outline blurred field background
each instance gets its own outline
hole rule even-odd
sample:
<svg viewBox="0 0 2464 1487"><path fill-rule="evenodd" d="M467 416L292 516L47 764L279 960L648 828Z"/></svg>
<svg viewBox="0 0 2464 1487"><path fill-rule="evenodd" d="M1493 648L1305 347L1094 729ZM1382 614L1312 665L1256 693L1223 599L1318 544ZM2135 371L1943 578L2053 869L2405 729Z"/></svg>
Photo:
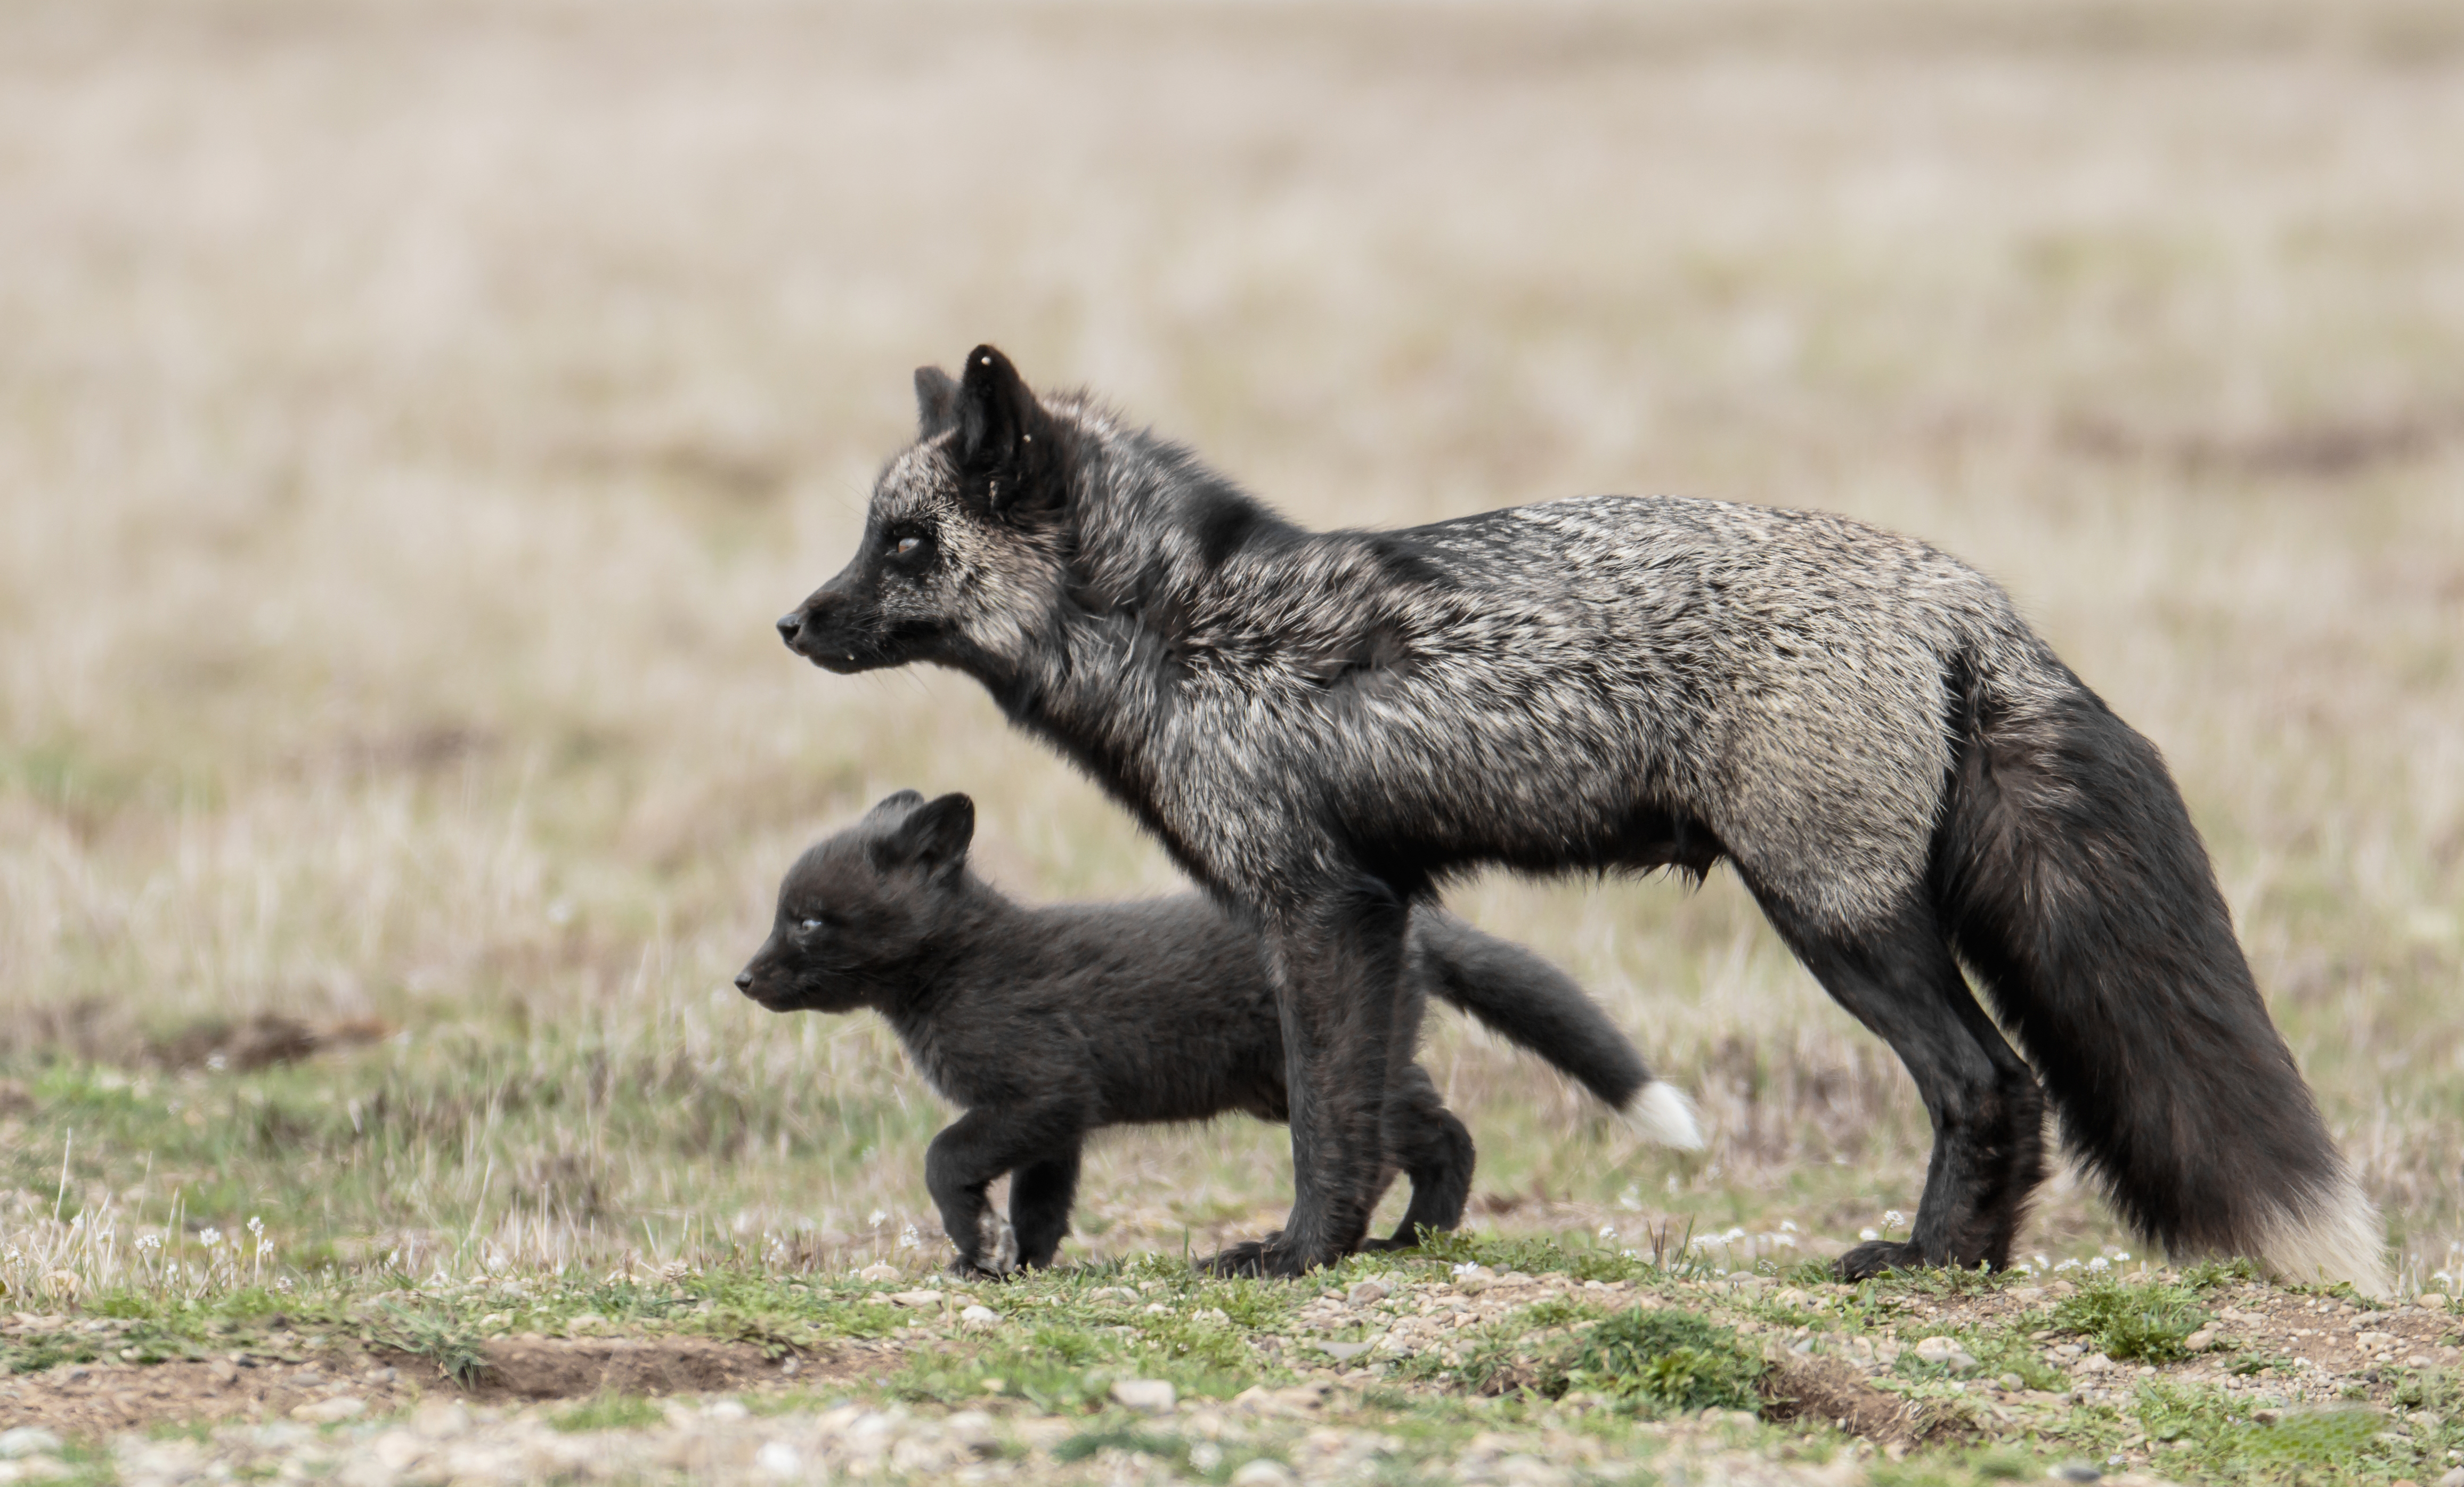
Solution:
<svg viewBox="0 0 2464 1487"><path fill-rule="evenodd" d="M1507 6L190 3L22 2L0 8L0 1282L55 1295L231 1258L202 1236L262 1217L273 1268L592 1265L724 1255L772 1265L943 1255L919 1173L941 1111L873 1020L771 1017L729 987L795 851L892 788L967 789L979 802L979 867L1021 897L1135 895L1177 886L1128 820L954 675L828 678L784 653L770 622L845 560L874 467L910 433L909 369L994 339L1040 383L1093 385L1311 524L1397 524L1581 492L1678 492L1839 510L1921 535L1998 575L2079 673L2168 753L2207 835L2264 988L2417 1283L2457 1260L2464 1095L2464 16L2453 5L1903 0ZM1641 1246L1685 1232L1820 1253L1915 1203L1927 1128L1897 1062L1821 996L1724 875L1705 886L1478 883L1455 906L1574 968L1711 1118L1703 1160L1638 1148L1561 1082L1441 1015L1427 1060L1483 1146L1474 1223ZM1198 1248L1271 1224L1288 1194L1283 1129L1234 1122L1105 1142L1068 1254ZM2025 1248L2061 1258L2131 1243L2068 1178L2052 1187Z"/></svg>

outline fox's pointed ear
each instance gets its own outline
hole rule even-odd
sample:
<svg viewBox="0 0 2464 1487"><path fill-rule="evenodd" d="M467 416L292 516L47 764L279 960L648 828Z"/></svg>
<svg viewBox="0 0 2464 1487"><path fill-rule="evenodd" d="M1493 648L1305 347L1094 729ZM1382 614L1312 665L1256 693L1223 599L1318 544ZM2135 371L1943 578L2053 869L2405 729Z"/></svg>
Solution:
<svg viewBox="0 0 2464 1487"><path fill-rule="evenodd" d="M1005 356L990 345L980 345L969 354L957 399L962 493L1001 517L1022 517L1057 511L1067 503L1067 484L1060 457L1057 427Z"/></svg>
<svg viewBox="0 0 2464 1487"><path fill-rule="evenodd" d="M937 366L924 366L916 369L913 376L919 421L919 441L928 441L949 430L958 423L957 407L959 391L958 384Z"/></svg>
<svg viewBox="0 0 2464 1487"><path fill-rule="evenodd" d="M964 864L975 825L975 809L969 796L953 793L915 808L880 844L877 856L887 865L910 864L935 875Z"/></svg>
<svg viewBox="0 0 2464 1487"><path fill-rule="evenodd" d="M906 813L924 803L926 798L920 792L911 789L902 789L885 797L867 812L869 818Z"/></svg>

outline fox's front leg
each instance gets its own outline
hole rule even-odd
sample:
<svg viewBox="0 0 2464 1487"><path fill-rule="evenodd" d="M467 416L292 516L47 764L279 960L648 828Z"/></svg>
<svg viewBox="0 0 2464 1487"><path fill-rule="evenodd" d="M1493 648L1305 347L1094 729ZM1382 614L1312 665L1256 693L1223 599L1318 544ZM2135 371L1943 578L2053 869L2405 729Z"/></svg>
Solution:
<svg viewBox="0 0 2464 1487"><path fill-rule="evenodd" d="M1382 883L1365 878L1307 907L1301 923L1272 933L1287 1078L1295 1185L1293 1207L1284 1231L1263 1241L1232 1247L1207 1262L1218 1273L1296 1276L1335 1261L1359 1247L1378 1194L1386 1158L1382 1128L1389 1057L1402 966L1407 906Z"/></svg>
<svg viewBox="0 0 2464 1487"><path fill-rule="evenodd" d="M1074 1108L1060 1106L987 1106L972 1110L934 1138L926 1161L926 1184L957 1254L952 1268L957 1275L1007 1275L1018 1268L1021 1257L1018 1239L1009 1222L987 1203L984 1191L999 1175L1075 1149L1085 1128Z"/></svg>

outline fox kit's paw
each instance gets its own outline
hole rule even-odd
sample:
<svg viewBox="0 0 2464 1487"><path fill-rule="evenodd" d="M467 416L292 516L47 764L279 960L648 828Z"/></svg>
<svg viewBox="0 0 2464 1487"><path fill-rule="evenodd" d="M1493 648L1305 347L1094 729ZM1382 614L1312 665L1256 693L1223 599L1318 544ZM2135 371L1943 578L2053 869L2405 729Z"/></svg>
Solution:
<svg viewBox="0 0 2464 1487"><path fill-rule="evenodd" d="M983 1274L1005 1276L1019 1269L1019 1248L1015 1231L1009 1222L988 1207L979 1219L977 1253L971 1268Z"/></svg>

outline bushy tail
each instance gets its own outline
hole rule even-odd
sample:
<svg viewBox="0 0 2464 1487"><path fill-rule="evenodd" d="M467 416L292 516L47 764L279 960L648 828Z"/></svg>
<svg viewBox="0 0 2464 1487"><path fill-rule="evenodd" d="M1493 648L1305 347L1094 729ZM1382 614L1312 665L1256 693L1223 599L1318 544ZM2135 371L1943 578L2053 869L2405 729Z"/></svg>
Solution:
<svg viewBox="0 0 2464 1487"><path fill-rule="evenodd" d="M2047 653L2038 650L2004 675L1955 675L1961 748L1934 850L1934 894L1959 950L2032 1061L2058 1111L2065 1143L2095 1172L2123 1214L2174 1255L2246 1255L2294 1283L2350 1282L2365 1296L2389 1290L2378 1216L2346 1168L2256 989L2203 847L2160 754Z"/></svg>
<svg viewBox="0 0 2464 1487"><path fill-rule="evenodd" d="M1700 1149L1705 1144L1695 1107L1683 1093L1655 1078L1630 1041L1573 980L1529 951L1487 935L1442 912L1424 909L1414 912L1411 930L1414 947L1426 968L1431 990L1506 1039L1555 1066L1618 1112L1632 1130L1655 1143L1682 1149Z"/></svg>

